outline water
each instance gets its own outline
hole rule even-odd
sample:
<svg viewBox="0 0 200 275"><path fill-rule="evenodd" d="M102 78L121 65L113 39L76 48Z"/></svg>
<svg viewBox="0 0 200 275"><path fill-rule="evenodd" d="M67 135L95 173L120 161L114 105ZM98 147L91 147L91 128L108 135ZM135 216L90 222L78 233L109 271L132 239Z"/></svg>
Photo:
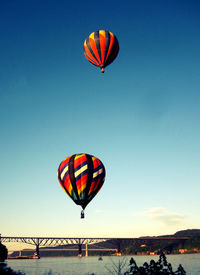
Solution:
<svg viewBox="0 0 200 275"><path fill-rule="evenodd" d="M122 272L128 271L128 266L131 256L118 257L116 256L104 256L102 261L99 261L97 257L90 256L92 257L81 257L83 258L73 257L42 258L39 260L7 260L7 265L16 271L18 270L23 272L27 275L49 275L47 274L56 275L87 275L93 273L96 275L105 275L110 274L108 269L113 270L114 265L118 265L120 260L121 263L126 261L126 265ZM185 270L187 275L200 275L200 254L187 254L183 255L167 255L167 261L172 264L173 271L177 270L179 264L181 264ZM145 261L149 263L151 259L158 260L159 256L138 256L132 255L138 266L142 266Z"/></svg>

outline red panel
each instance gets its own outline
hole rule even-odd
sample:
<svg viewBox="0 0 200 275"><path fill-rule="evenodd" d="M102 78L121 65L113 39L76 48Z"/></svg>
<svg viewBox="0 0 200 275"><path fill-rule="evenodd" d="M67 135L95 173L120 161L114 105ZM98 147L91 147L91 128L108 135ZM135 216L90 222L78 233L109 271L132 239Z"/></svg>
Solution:
<svg viewBox="0 0 200 275"><path fill-rule="evenodd" d="M93 165L94 169L98 167L101 163L99 159L95 158L93 161Z"/></svg>
<svg viewBox="0 0 200 275"><path fill-rule="evenodd" d="M63 168L67 163L68 163L71 156L62 161L59 168L59 173Z"/></svg>
<svg viewBox="0 0 200 275"><path fill-rule="evenodd" d="M88 60L89 61L97 66L99 65L95 58L93 56L90 52L88 48L86 48L88 47L84 45L85 53L86 53L85 56ZM87 55L88 55L90 59L88 59Z"/></svg>
<svg viewBox="0 0 200 275"><path fill-rule="evenodd" d="M64 182L64 186L69 193L69 187L71 184L71 183L70 179L69 174L68 174Z"/></svg>
<svg viewBox="0 0 200 275"><path fill-rule="evenodd" d="M105 61L106 63L106 59L107 60L112 48L114 41L114 35L110 34L110 43L107 55Z"/></svg>
<svg viewBox="0 0 200 275"><path fill-rule="evenodd" d="M75 156L74 163L74 169L78 166L82 164L83 162L87 161L86 155L84 154L80 157L77 158L77 160Z"/></svg>
<svg viewBox="0 0 200 275"><path fill-rule="evenodd" d="M101 61L96 47L95 41L91 38L89 38L89 41L92 49L94 53L96 58L98 59L99 63L99 65L101 65Z"/></svg>
<svg viewBox="0 0 200 275"><path fill-rule="evenodd" d="M87 60L96 66L100 67L98 66L100 65L96 62L98 61L94 62L89 58L85 52L84 53L84 54Z"/></svg>
<svg viewBox="0 0 200 275"><path fill-rule="evenodd" d="M102 177L98 178L95 182L92 182L89 192L89 196L91 192L94 192L96 195L102 186L100 183L102 179Z"/></svg>
<svg viewBox="0 0 200 275"><path fill-rule="evenodd" d="M76 183L77 189L79 194L80 190L82 190L82 186L85 185L86 185L87 181L87 174L86 174L80 178Z"/></svg>
<svg viewBox="0 0 200 275"><path fill-rule="evenodd" d="M93 190L95 186L96 182L92 182L91 186L90 187L89 193L87 194L91 195L90 194Z"/></svg>
<svg viewBox="0 0 200 275"><path fill-rule="evenodd" d="M105 41L105 36L104 36L99 33L100 45L101 51L101 55L102 63L104 63L105 57L105 45L106 39Z"/></svg>

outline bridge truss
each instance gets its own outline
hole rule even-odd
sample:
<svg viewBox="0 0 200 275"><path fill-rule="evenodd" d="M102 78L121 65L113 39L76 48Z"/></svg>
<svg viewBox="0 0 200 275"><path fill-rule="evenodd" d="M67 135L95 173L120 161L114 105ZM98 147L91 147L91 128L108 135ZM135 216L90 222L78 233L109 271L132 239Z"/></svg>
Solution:
<svg viewBox="0 0 200 275"><path fill-rule="evenodd" d="M122 242L125 243L133 240L138 242L144 243L148 241L149 242L154 242L157 240L174 240L178 241L182 246L184 243L188 238L188 237L151 237L129 238L88 238L66 237L62 238L58 237L59 238L47 237L13 237L1 236L0 234L0 243L2 242L6 243L7 242L15 242L22 243L30 245L34 245L36 248L36 253L39 257L39 248L41 247L45 247L49 246L54 247L61 245L77 245L78 247L78 256L82 256L82 245L86 245L86 251L88 246L88 245L95 244L102 242L108 241L116 246L116 255L121 255L121 246Z"/></svg>

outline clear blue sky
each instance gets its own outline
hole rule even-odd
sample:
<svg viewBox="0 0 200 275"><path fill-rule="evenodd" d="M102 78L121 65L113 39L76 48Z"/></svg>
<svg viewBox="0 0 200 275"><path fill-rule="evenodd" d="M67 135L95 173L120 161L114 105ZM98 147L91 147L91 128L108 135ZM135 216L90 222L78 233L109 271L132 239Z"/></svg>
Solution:
<svg viewBox="0 0 200 275"><path fill-rule="evenodd" d="M200 206L200 73L200 2L191 0L145 1L69 1L9 0L0 2L0 123L1 127L0 142L0 198L1 220L0 231L1 235L34 236L105 236L134 237L148 235L171 234L181 229L200 228L199 210ZM106 167L107 175L104 185L99 193L86 209L86 219L80 220L80 209L62 190L57 179L57 169L61 161L68 156L82 152L98 156ZM120 51L116 60L101 74L99 69L88 62L83 55L83 42L90 33L100 29L109 30L117 36L120 44Z"/></svg>

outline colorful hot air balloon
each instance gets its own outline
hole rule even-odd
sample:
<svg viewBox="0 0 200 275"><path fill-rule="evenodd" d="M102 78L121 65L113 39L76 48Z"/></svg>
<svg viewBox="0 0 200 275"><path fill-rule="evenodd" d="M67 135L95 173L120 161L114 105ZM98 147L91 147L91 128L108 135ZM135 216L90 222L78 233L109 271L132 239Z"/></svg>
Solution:
<svg viewBox="0 0 200 275"><path fill-rule="evenodd" d="M115 57L116 58L119 51L119 44L117 39L115 35L111 32L103 30L99 30L90 34L86 39L84 43L84 47L85 53L84 51L85 56L90 62L96 66L100 67L102 73L104 72L104 68L114 61Z"/></svg>
<svg viewBox="0 0 200 275"><path fill-rule="evenodd" d="M58 178L61 185L64 190L71 198L76 204L82 206L81 218L84 218L84 210L87 205L95 196L101 188L104 182L105 176L105 170L104 166L101 161L97 158L91 155L87 154L75 154L62 161L58 169Z"/></svg>

